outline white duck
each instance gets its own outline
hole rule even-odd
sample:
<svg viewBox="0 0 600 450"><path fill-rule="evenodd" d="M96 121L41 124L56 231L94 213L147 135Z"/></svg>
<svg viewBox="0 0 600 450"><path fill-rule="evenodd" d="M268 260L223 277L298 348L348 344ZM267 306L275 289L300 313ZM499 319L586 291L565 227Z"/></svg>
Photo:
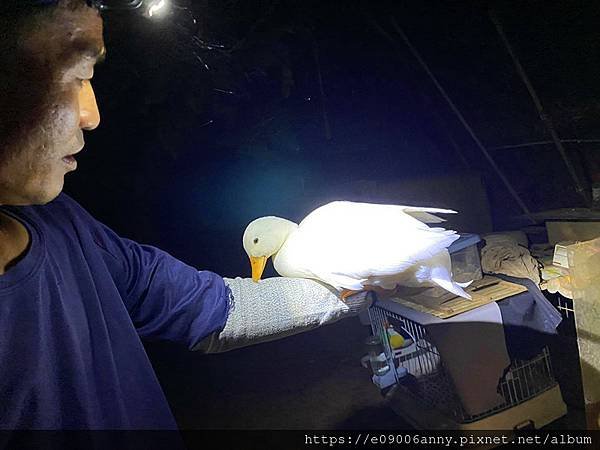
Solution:
<svg viewBox="0 0 600 450"><path fill-rule="evenodd" d="M459 237L455 231L429 227L423 222L436 223L445 221L430 213L456 213L451 210L430 208L336 201L315 209L299 225L286 219L272 216L258 218L248 225L243 236L243 246L250 259L254 281L260 280L268 258L272 256L275 270L282 276L320 280L342 291L342 298L355 291L377 289L393 290L399 286L421 287L428 286L439 286L461 297L471 298L462 288L470 283L460 284L452 280L450 258L447 247Z"/></svg>

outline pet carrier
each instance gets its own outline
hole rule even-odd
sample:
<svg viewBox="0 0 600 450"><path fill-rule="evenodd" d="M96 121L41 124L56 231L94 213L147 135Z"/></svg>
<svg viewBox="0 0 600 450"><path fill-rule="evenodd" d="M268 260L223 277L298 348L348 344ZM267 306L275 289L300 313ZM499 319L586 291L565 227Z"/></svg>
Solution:
<svg viewBox="0 0 600 450"><path fill-rule="evenodd" d="M373 382L381 388L393 410L418 429L489 430L508 430L524 428L539 428L566 414L566 407L559 387L553 376L548 347L543 347L540 353L528 360L512 360L497 386L498 403L490 409L476 412L465 407L447 368L447 362L427 330L429 329L417 320L426 313L413 311L406 306L393 301L383 301L370 308L369 314L373 335L380 338L390 371L382 375L373 375ZM468 362L463 369L469 371L471 366Z"/></svg>

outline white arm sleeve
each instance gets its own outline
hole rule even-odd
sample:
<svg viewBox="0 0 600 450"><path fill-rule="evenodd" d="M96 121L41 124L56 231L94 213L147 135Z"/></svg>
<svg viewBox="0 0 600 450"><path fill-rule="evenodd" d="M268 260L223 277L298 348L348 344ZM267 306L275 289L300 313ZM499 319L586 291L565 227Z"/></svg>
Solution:
<svg viewBox="0 0 600 450"><path fill-rule="evenodd" d="M313 280L293 278L277 277L261 280L258 284L247 278L224 279L231 291L230 309L224 330L212 334L197 344L193 349L208 353L219 353L237 348L277 339L313 329L325 324L331 323L345 317L356 315L372 303L372 295L368 292L362 292L348 297L345 302L340 300L338 292L330 286Z"/></svg>

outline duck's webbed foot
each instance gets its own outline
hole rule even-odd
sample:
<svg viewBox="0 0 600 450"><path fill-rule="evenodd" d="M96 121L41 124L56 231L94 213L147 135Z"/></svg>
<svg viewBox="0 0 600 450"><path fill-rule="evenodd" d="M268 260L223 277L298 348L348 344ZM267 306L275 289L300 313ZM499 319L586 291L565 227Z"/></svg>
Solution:
<svg viewBox="0 0 600 450"><path fill-rule="evenodd" d="M369 285L364 287L364 290L375 292L377 296L377 298L382 299L387 299L392 297L398 294L400 287L399 285L392 289L385 289L379 286Z"/></svg>
<svg viewBox="0 0 600 450"><path fill-rule="evenodd" d="M343 302L346 303L347 298L362 291L363 290L353 290L343 289L340 294L340 297Z"/></svg>
<svg viewBox="0 0 600 450"><path fill-rule="evenodd" d="M353 290L343 289L340 294L341 300L345 302L347 298L355 294L362 292L369 291L374 292L379 299L387 299L397 294L399 290L399 285L392 289L385 289L381 287L372 285L365 285L362 290Z"/></svg>

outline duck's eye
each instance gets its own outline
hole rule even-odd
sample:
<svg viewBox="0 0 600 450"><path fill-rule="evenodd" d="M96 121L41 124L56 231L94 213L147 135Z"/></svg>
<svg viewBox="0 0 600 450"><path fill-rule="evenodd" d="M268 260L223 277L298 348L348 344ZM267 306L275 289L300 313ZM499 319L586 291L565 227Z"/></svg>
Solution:
<svg viewBox="0 0 600 450"><path fill-rule="evenodd" d="M256 244L260 241L259 240L258 238L254 238L253 243Z"/></svg>

